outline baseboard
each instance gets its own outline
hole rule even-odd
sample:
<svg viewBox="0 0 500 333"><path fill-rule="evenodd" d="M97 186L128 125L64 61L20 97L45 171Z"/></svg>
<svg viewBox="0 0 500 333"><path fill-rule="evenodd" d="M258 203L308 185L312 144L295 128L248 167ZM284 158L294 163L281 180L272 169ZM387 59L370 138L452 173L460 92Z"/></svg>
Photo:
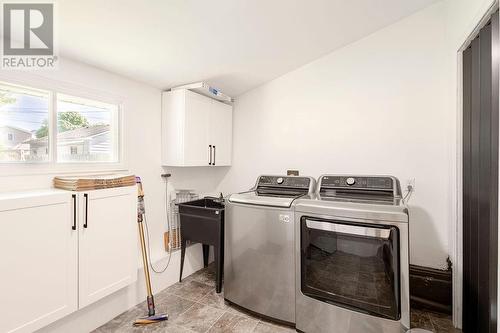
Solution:
<svg viewBox="0 0 500 333"><path fill-rule="evenodd" d="M452 314L452 270L442 270L426 267L414 265L410 265L410 295L411 305L413 308L417 308L450 314Z"/></svg>

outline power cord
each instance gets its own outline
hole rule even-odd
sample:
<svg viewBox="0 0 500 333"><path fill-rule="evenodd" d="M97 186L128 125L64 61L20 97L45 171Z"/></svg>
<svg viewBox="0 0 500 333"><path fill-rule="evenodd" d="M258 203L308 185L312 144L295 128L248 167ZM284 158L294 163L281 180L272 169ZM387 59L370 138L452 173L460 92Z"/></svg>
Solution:
<svg viewBox="0 0 500 333"><path fill-rule="evenodd" d="M408 203L411 198L412 195L414 191L414 189L413 185L409 184L407 186L407 192L403 198L404 202L407 203Z"/></svg>
<svg viewBox="0 0 500 333"><path fill-rule="evenodd" d="M149 264L152 271L158 274L164 273L170 264L172 253L170 241L170 237L168 244L168 257L166 265L163 269L156 269L153 264L151 258L150 240L149 231L146 214L145 212L143 216L144 218L144 224L146 228L147 248L148 255L150 259ZM170 177L170 174L162 174L162 177L166 179L165 192L165 211L167 219L167 227L170 231L170 220L168 212L168 182L167 178ZM146 209L143 210L146 212Z"/></svg>
<svg viewBox="0 0 500 333"><path fill-rule="evenodd" d="M163 269L156 269L153 264L151 259L149 262L150 267L152 271L158 274L165 272L168 267L170 263L171 257L171 248L169 243L168 259L166 265ZM146 214L144 214L144 224L146 227L147 244L148 252L149 257L151 258L150 241L149 231L147 221Z"/></svg>

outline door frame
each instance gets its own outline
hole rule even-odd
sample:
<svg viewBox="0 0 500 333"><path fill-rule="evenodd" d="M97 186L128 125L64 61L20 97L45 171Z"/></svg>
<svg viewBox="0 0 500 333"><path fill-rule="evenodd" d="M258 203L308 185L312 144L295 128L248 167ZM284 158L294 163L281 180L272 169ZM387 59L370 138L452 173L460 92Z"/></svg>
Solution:
<svg viewBox="0 0 500 333"><path fill-rule="evenodd" d="M464 36L464 41L457 51L456 55L457 61L456 109L456 128L455 157L452 161L451 177L452 195L451 199L453 207L450 230L452 236L450 240L450 252L453 265L452 275L453 291L453 325L458 328L462 328L463 276L463 186L462 178L463 174L463 66L463 60L462 56L463 52L478 35L480 30L488 23L491 17L499 8L499 0L495 0L494 2L483 7L467 31L469 31L468 35Z"/></svg>

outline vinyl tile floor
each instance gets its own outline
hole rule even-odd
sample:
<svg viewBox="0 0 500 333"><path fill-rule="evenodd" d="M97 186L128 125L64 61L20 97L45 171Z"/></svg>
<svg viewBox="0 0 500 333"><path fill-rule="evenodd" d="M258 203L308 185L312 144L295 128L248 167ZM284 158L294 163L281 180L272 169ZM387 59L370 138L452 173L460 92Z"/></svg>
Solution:
<svg viewBox="0 0 500 333"><path fill-rule="evenodd" d="M439 313L431 312L424 311L419 309L411 309L411 326L420 328L428 330L433 332L440 333L461 333L462 331L453 327L451 315Z"/></svg>
<svg viewBox="0 0 500 333"><path fill-rule="evenodd" d="M215 268L213 264L208 267L197 272L159 293L155 297L156 313L168 313L169 320L141 327L133 327L132 323L137 319L145 315L147 308L145 302L138 305L118 316L94 331L94 333L127 332L137 333L135 332L208 333L269 333L274 332L278 333L295 332L294 328L280 325L257 317L225 302L223 298L223 293L219 294L215 293ZM450 316L426 312L419 310L412 310L411 322L413 327L423 328L438 333L456 333L461 331L453 328Z"/></svg>

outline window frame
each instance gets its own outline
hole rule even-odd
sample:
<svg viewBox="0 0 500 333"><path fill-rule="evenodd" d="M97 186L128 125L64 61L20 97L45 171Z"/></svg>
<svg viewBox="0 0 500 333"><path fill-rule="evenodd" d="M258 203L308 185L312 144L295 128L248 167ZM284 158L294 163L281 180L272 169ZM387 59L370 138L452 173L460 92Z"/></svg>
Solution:
<svg viewBox="0 0 500 333"><path fill-rule="evenodd" d="M122 144L121 131L122 133L121 118L121 108L120 104L106 102L92 98L83 97L79 95L63 93L64 92L54 92L53 105L54 103L54 122L52 126L54 134L53 138L49 137L49 141L54 143L54 161L58 164L67 164L76 165L80 164L84 165L91 164L96 164L103 165L120 163L122 156L120 149ZM57 144L57 135L58 131L57 128L58 124L57 120L58 108L57 110L58 95L90 101L114 106L116 109L112 117L112 128L117 127L111 132L113 140L117 140L116 147L113 146L113 158L116 153L116 161L72 161L70 160L66 161L58 159ZM51 132L49 127L49 134Z"/></svg>
<svg viewBox="0 0 500 333"><path fill-rule="evenodd" d="M49 130L49 155L47 161L12 161L6 162L0 161L0 176L25 175L59 174L92 173L101 173L121 171L126 171L125 137L124 134L125 123L124 118L124 98L115 94L73 84L66 82L52 80L47 78L29 73L23 73L22 77L16 76L11 73L0 73L0 83L45 91L49 93L49 112L48 116ZM84 162L57 162L57 94L68 95L103 103L116 105L117 109L116 114L116 126L117 128L115 136L117 143L117 162L96 161Z"/></svg>

